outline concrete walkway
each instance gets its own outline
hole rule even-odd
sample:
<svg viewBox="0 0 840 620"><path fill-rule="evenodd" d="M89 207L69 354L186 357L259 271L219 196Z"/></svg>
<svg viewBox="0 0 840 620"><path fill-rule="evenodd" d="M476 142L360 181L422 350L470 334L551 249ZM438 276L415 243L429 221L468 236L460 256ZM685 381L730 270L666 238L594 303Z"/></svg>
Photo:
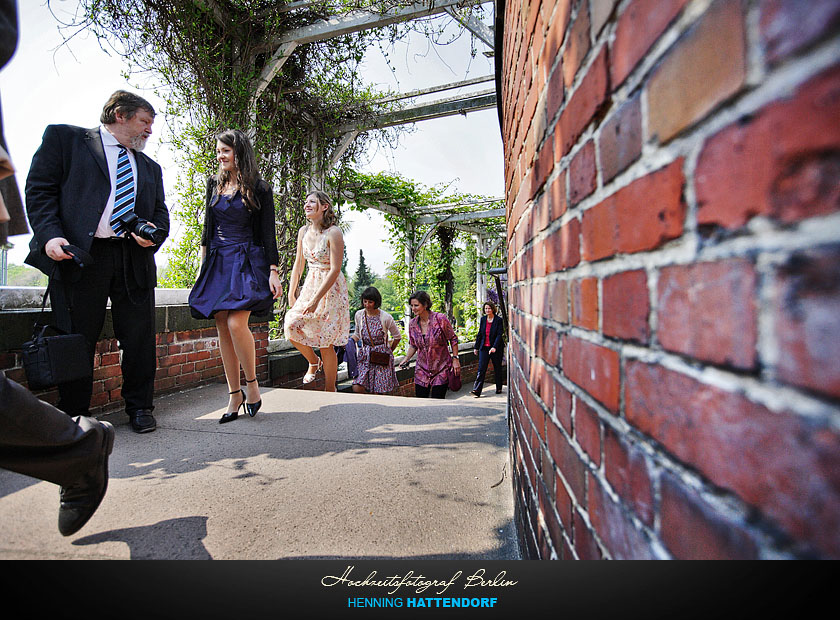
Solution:
<svg viewBox="0 0 840 620"><path fill-rule="evenodd" d="M122 411L101 417L116 425L116 443L110 462L110 481L107 496L89 523L77 534L66 539L57 532L58 486L0 470L0 559L449 559L484 560L518 559L507 447L506 392L497 396L492 388L478 401L470 396L467 387L443 401L263 388L263 407L254 419L246 416L224 426L217 423L227 401L226 387L218 384L156 399L157 432L141 435L132 432Z"/></svg>

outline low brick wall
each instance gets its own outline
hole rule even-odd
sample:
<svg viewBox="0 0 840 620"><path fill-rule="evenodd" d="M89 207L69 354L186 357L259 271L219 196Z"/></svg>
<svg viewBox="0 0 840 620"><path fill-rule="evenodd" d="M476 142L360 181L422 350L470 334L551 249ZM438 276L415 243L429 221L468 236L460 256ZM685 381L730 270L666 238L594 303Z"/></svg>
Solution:
<svg viewBox="0 0 840 620"><path fill-rule="evenodd" d="M193 319L185 302L188 291L176 290L158 290L156 294L157 305L155 314L157 367L155 393L159 395L195 387L209 383L224 381L224 373L218 343L218 336L214 321ZM21 345L31 337L35 322L50 323L52 313L48 310L41 317L40 309L31 307L34 302L39 304L43 289L0 289L0 372L4 372L8 378L26 386L27 382L21 359ZM122 381L120 365L121 353L114 332L109 308L102 335L96 346L91 407L91 414L120 409L123 405L121 390ZM257 375L262 385L268 380L268 323L263 319L252 319L250 327L254 335L258 362ZM58 399L57 389L34 392L38 397L54 405Z"/></svg>

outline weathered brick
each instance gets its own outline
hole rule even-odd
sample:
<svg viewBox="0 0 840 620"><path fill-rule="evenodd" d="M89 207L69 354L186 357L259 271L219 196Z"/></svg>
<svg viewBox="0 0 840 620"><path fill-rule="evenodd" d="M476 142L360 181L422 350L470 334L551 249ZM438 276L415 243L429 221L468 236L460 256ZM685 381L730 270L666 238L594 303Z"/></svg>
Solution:
<svg viewBox="0 0 840 620"><path fill-rule="evenodd" d="M574 547L580 560L601 560L602 556L601 552L589 527L577 511L574 511L573 517L574 523Z"/></svg>
<svg viewBox="0 0 840 620"><path fill-rule="evenodd" d="M573 267L580 262L580 220L572 219L564 225L556 232L548 237L545 244L545 263L546 273L553 273Z"/></svg>
<svg viewBox="0 0 840 620"><path fill-rule="evenodd" d="M780 269L776 279L776 297L774 301L776 332L778 336L780 353L776 370L779 380L834 398L840 398L840 349L837 345L840 328L840 249L835 247L827 250L815 250L797 253Z"/></svg>
<svg viewBox="0 0 840 620"><path fill-rule="evenodd" d="M546 191L549 195L551 212L551 220L557 220L566 212L568 205L566 191L566 179L567 171L563 170L551 183Z"/></svg>
<svg viewBox="0 0 840 620"><path fill-rule="evenodd" d="M634 0L619 17L614 40L612 44L610 70L613 87L619 86L632 71L658 38L681 11L687 0L669 0L665 2L658 0Z"/></svg>
<svg viewBox="0 0 840 620"><path fill-rule="evenodd" d="M810 0L806 2L799 0L762 0L760 7L760 17L759 22L762 41L767 60L773 64L793 54L801 51L828 33L835 32L840 24L840 4L834 0Z"/></svg>
<svg viewBox="0 0 840 620"><path fill-rule="evenodd" d="M573 324L588 330L597 330L599 321L598 312L598 282L597 278L591 277L572 281L570 287L571 313L571 321Z"/></svg>
<svg viewBox="0 0 840 620"><path fill-rule="evenodd" d="M657 365L629 361L626 368L625 413L628 422L663 445L666 450L699 471L715 485L729 489L776 521L796 539L806 540L828 555L840 556L840 441L836 431L786 411L773 412L739 394L701 383L692 378Z"/></svg>
<svg viewBox="0 0 840 620"><path fill-rule="evenodd" d="M596 176L596 161L594 142L590 140L576 153L571 162L568 170L569 178L569 194L568 198L570 206L574 206L593 192L596 188L597 181Z"/></svg>
<svg viewBox="0 0 840 620"><path fill-rule="evenodd" d="M616 5L618 4L618 0L590 0L590 16L592 36L595 40L609 19Z"/></svg>
<svg viewBox="0 0 840 620"><path fill-rule="evenodd" d="M840 172L840 116L840 67L835 66L805 83L790 98L770 103L751 117L729 126L710 138L702 150L697 167L695 183L699 208L697 216L699 225L713 224L731 228L741 227L754 215L766 215L787 222L834 212L840 208L840 190L836 181Z"/></svg>
<svg viewBox="0 0 840 620"><path fill-rule="evenodd" d="M603 184L607 183L624 170L640 156L642 147L642 132L640 95L638 94L626 102L602 125L598 140L602 176Z"/></svg>
<svg viewBox="0 0 840 620"><path fill-rule="evenodd" d="M739 1L717 0L693 27L678 41L655 71L648 84L648 100L649 136L655 136L664 143L703 118L718 105L740 90L746 78L746 48L743 10Z"/></svg>
<svg viewBox="0 0 840 620"><path fill-rule="evenodd" d="M559 381L555 380L554 385L554 407L553 411L554 415L568 434L572 435L572 408L573 396Z"/></svg>
<svg viewBox="0 0 840 620"><path fill-rule="evenodd" d="M612 256L617 253L631 253L654 249L669 240L677 238L682 234L685 216L685 204L683 196L684 178L682 168L684 159L680 158L671 164L647 175L622 188L597 205L584 212L582 224L582 255L585 260L593 261Z"/></svg>
<svg viewBox="0 0 840 620"><path fill-rule="evenodd" d="M618 353L605 347L576 338L572 336L565 335L562 340L561 356L562 360L562 370L569 379L584 389L593 397L614 413L618 410L620 377Z"/></svg>
<svg viewBox="0 0 840 620"><path fill-rule="evenodd" d="M747 259L732 259L723 261L664 267L661 271L657 288L659 324L657 334L660 343L665 349L719 365L727 365L746 370L754 369L757 359L756 343L758 335L756 297L756 275L752 265Z"/></svg>
<svg viewBox="0 0 840 620"><path fill-rule="evenodd" d="M586 403L580 399L576 399L574 426L574 438L585 452L586 452L597 468L601 462L601 426L600 419L596 411Z"/></svg>
<svg viewBox="0 0 840 620"><path fill-rule="evenodd" d="M649 526L653 525L654 512L653 505L653 489L648 466L643 451L609 426L604 424L604 472L607 480L615 491L640 519Z"/></svg>
<svg viewBox="0 0 840 620"><path fill-rule="evenodd" d="M615 338L633 340L644 343L648 342L649 336L649 324L648 320L650 307L646 273L642 270L632 270L604 278L602 285L603 305L602 310L603 334Z"/></svg>
<svg viewBox="0 0 840 620"><path fill-rule="evenodd" d="M738 520L726 517L703 501L699 495L674 476L667 474L662 477L661 506L661 529L663 542L676 559L695 560L751 560L758 559L757 545L743 524Z"/></svg>
<svg viewBox="0 0 840 620"><path fill-rule="evenodd" d="M616 504L609 496L596 478L589 474L589 491L588 514L596 533L614 559L655 559L649 539L623 510L620 505Z"/></svg>
<svg viewBox="0 0 840 620"><path fill-rule="evenodd" d="M590 22L587 3L579 3L579 10L574 22L567 33L565 50L563 55L562 66L565 86L569 88L573 83L576 75L585 57L590 49Z"/></svg>
<svg viewBox="0 0 840 620"><path fill-rule="evenodd" d="M566 155L601 108L607 104L608 89L607 50L605 45L588 69L585 75L568 101L555 130L555 152L558 158Z"/></svg>
<svg viewBox="0 0 840 620"><path fill-rule="evenodd" d="M547 444L551 455L562 478L570 488L573 501L580 504L585 504L585 487L586 467L567 439L551 419L547 419Z"/></svg>

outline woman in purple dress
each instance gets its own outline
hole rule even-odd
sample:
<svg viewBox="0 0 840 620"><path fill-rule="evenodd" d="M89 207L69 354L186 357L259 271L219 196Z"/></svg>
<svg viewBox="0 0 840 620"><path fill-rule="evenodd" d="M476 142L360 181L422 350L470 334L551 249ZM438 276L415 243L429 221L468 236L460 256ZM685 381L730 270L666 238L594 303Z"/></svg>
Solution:
<svg viewBox="0 0 840 620"><path fill-rule="evenodd" d="M461 372L458 354L458 339L448 319L445 314L431 311L431 299L426 291L419 291L410 296L409 303L415 316L409 323L409 347L399 366L405 368L414 354L418 353L415 369L415 396L422 398L432 397L441 399L445 397L448 386L448 376L450 369L459 377Z"/></svg>
<svg viewBox="0 0 840 620"><path fill-rule="evenodd" d="M266 316L271 314L275 299L280 295L281 287L277 271L279 259L275 235L273 194L271 188L258 174L254 150L247 136L239 130L229 130L218 135L216 150L219 167L218 174L210 177L207 183L204 226L201 243L201 270L188 299L194 318L214 318L217 326L220 350L230 395L227 410L218 423L226 423L237 419L241 408L254 417L262 404L256 377L256 364L254 339L248 324L250 315ZM240 381L240 367L244 372L246 387L242 389Z"/></svg>

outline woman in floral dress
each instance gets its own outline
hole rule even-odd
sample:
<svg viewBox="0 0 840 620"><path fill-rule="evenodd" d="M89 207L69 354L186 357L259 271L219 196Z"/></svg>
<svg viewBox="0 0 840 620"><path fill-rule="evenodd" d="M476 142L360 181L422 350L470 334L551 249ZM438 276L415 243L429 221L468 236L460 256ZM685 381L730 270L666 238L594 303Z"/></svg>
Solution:
<svg viewBox="0 0 840 620"><path fill-rule="evenodd" d="M286 314L284 324L284 335L308 361L309 369L302 380L305 384L315 380L317 373L323 369L325 378L325 391L336 391L337 359L334 346L346 346L350 329L348 288L341 270L344 248L343 234L336 224L337 219L329 199L324 192L316 191L307 196L304 206L304 214L309 223L300 229L298 234L296 256L290 279L289 302L291 306ZM298 285L305 263L308 268L306 278L298 294ZM314 352L319 349L320 357Z"/></svg>
<svg viewBox="0 0 840 620"><path fill-rule="evenodd" d="M399 386L394 367L393 351L399 343L401 338L399 330L392 316L380 310L381 294L375 287L368 287L363 291L361 298L364 307L355 313L355 332L351 337L359 346L359 351L356 355L358 374L354 380L353 391L359 393L368 392L382 394L390 393ZM371 362L371 351L383 353L389 357L387 366Z"/></svg>
<svg viewBox="0 0 840 620"><path fill-rule="evenodd" d="M448 376L450 369L460 376L460 365L458 357L458 339L446 315L431 311L431 299L426 291L418 291L412 295L409 301L411 309L415 316L409 323L409 347L399 366L406 367L414 354L418 353L415 371L415 396L422 398L445 398L448 387Z"/></svg>

